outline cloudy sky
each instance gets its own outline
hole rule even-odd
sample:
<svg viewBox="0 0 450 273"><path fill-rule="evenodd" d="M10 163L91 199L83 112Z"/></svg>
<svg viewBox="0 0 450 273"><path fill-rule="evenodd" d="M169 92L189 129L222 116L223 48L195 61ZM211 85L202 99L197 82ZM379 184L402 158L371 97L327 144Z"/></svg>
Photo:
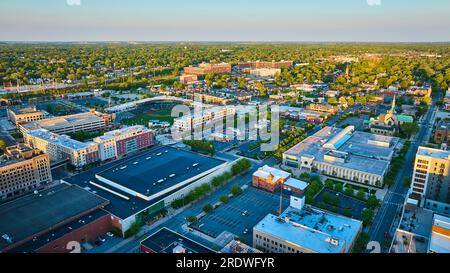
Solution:
<svg viewBox="0 0 450 273"><path fill-rule="evenodd" d="M7 41L431 41L450 41L450 1L446 0L0 0L0 9L3 13L0 17L0 40Z"/></svg>

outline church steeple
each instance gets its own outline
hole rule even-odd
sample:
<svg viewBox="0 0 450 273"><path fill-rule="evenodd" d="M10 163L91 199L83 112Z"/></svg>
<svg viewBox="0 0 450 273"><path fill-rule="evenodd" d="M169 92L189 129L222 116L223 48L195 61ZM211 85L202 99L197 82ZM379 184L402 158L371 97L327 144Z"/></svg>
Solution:
<svg viewBox="0 0 450 273"><path fill-rule="evenodd" d="M396 99L396 95L395 94L392 102L391 110L390 108L389 112L391 114L395 114Z"/></svg>

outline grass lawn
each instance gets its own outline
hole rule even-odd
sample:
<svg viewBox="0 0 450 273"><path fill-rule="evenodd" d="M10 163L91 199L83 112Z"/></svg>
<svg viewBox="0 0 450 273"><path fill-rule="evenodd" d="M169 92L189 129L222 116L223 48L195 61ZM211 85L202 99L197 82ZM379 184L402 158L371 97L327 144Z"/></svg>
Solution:
<svg viewBox="0 0 450 273"><path fill-rule="evenodd" d="M128 126L135 125L141 125L148 126L149 121L152 120L156 120L169 122L172 125L174 121L174 118L170 116L170 111L168 110L157 110L159 111L154 111L150 112L128 119L126 119L122 121L125 125L130 125Z"/></svg>

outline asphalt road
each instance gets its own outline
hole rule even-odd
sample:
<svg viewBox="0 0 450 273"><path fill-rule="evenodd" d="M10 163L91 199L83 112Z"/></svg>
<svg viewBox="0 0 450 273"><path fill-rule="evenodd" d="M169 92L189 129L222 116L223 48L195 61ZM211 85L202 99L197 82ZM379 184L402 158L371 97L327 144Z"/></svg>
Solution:
<svg viewBox="0 0 450 273"><path fill-rule="evenodd" d="M393 186L389 190L384 199L381 207L378 211L374 218L373 223L369 231L370 241L378 241L383 248L385 240L386 242L385 232L389 232L389 243L391 242L402 211L408 189L402 186L403 179L406 177L412 176L413 170L413 162L419 146L424 145L427 141L429 133L433 126L432 121L433 114L436 108L436 99L434 99L432 105L429 110L422 119L419 125L420 129L414 138L408 151L405 158L405 163L402 169L396 175Z"/></svg>

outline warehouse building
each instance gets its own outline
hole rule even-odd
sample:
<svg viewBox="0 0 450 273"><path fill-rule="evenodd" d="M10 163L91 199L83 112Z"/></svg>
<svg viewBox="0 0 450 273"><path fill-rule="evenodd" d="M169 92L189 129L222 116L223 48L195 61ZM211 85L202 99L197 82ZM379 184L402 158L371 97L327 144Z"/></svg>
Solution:
<svg viewBox="0 0 450 273"><path fill-rule="evenodd" d="M67 249L67 243L73 241L82 242L88 242L101 235L111 230L111 216L101 209L107 205L109 201L74 185L61 184L54 187L15 200L1 205L0 206L0 252L42 252L46 253L53 252L68 252L72 249Z"/></svg>
<svg viewBox="0 0 450 273"><path fill-rule="evenodd" d="M104 208L112 215L112 221L115 228L125 233L133 223L138 222L142 223L160 213L175 200L182 197L196 187L204 183L209 183L213 177L229 170L230 166L227 162L195 153L163 146L107 164L63 180L68 183L78 185L87 190L95 193L110 201L109 205Z"/></svg>

